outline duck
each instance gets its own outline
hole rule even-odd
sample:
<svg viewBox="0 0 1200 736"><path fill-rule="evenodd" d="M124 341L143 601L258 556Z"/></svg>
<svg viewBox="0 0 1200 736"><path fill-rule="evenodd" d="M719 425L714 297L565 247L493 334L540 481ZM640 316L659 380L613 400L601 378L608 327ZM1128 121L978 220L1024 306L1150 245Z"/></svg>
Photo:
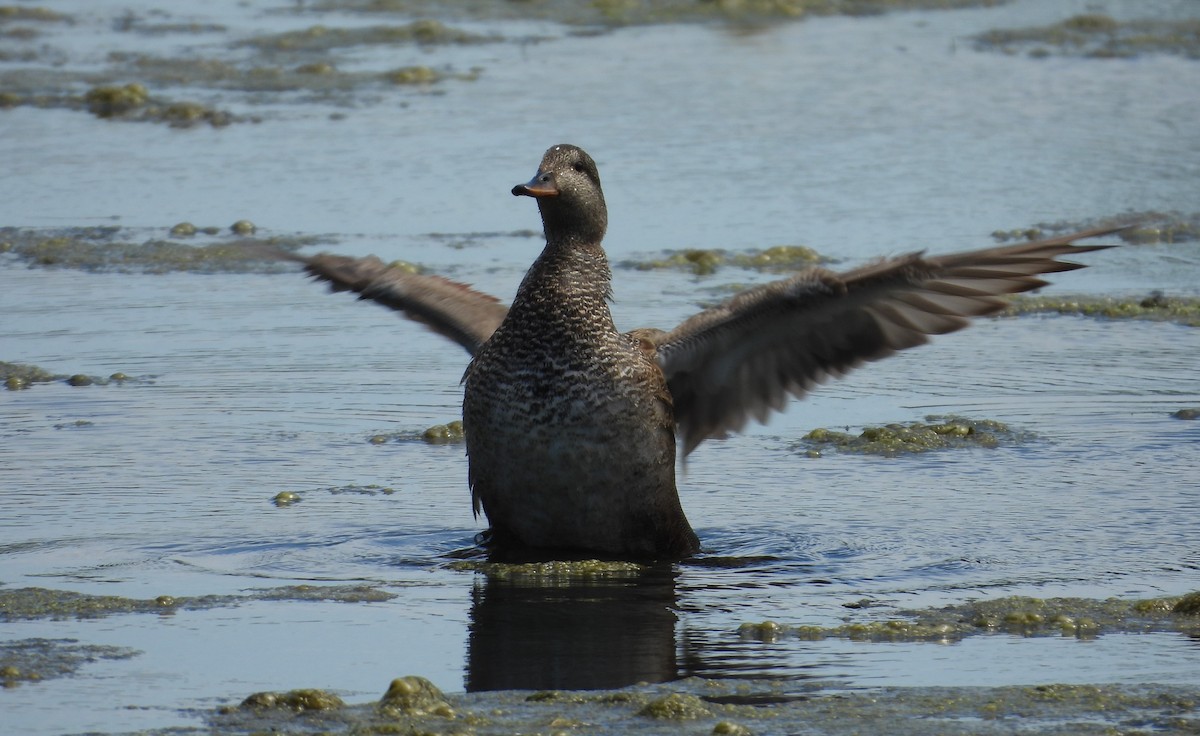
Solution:
<svg viewBox="0 0 1200 736"><path fill-rule="evenodd" d="M762 422L824 381L969 325L972 319L1004 310L1007 296L1047 285L1040 276L1084 267L1058 258L1114 246L1073 242L1109 234L1122 228L1097 228L1042 240L934 256L917 251L837 272L817 265L741 292L686 319L672 329L641 328L620 332L611 316L612 274L603 245L608 215L596 162L581 147L564 143L547 149L533 178L510 191L537 202L546 244L521 281L511 304L444 277L388 266L375 256L293 255L311 277L398 311L462 346L471 355L463 377L462 418L473 512L487 518L486 545L496 554L533 554L552 559L585 556L635 560L680 560L696 554L702 547L682 508L676 481L677 456L686 457L707 439L725 437L754 419Z"/></svg>

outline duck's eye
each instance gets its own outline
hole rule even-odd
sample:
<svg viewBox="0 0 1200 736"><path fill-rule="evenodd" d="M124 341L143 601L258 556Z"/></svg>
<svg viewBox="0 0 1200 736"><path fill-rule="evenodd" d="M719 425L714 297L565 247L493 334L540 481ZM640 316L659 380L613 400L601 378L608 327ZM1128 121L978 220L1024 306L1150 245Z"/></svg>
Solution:
<svg viewBox="0 0 1200 736"><path fill-rule="evenodd" d="M582 174L585 170L585 166L581 163L576 163L572 166L574 170Z"/></svg>

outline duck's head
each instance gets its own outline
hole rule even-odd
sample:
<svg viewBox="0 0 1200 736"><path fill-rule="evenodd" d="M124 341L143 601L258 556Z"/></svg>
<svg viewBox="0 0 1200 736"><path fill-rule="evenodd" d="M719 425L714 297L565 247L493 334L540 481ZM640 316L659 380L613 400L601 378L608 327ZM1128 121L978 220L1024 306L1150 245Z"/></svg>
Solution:
<svg viewBox="0 0 1200 736"><path fill-rule="evenodd" d="M537 201L548 239L551 243L570 240L598 244L603 237L607 224L607 212L596 164L586 152L574 145L560 144L547 149L536 174L529 182L515 186L512 190L513 195L534 197Z"/></svg>

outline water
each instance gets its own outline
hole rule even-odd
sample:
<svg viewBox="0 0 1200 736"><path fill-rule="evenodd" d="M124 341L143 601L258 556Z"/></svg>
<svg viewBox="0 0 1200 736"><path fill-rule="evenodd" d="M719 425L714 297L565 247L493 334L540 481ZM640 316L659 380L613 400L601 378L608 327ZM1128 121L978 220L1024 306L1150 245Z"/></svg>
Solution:
<svg viewBox="0 0 1200 736"><path fill-rule="evenodd" d="M1200 649L1181 634L1114 634L1087 641L990 635L952 644L740 639L737 626L764 620L830 626L916 608L1012 595L1124 598L1177 595L1199 588L1200 427L1166 415L1200 402L1195 328L1063 317L993 320L854 373L741 436L703 444L680 475L683 503L706 548L699 558L618 583L556 588L505 586L449 563L484 527L470 515L462 446L367 442L376 432L416 431L457 417L465 352L382 309L323 291L294 274L153 275L34 269L0 255L0 358L62 372L139 377L129 384L75 388L59 382L0 395L0 583L138 598L238 593L291 584L374 583L397 597L378 603L250 600L208 610L4 623L3 641L47 636L138 649L136 658L87 663L77 675L0 692L6 730L34 735L195 725L184 709L234 702L257 690L323 686L358 701L376 698L393 676L419 673L447 691L496 687L607 687L686 676L839 683L844 686L1144 682L1200 687ZM1200 71L1194 61L1155 55L1123 61L1012 57L975 51L967 37L984 29L1048 23L1096 7L1120 17L1178 13L1187 4L1061 1L965 11L813 19L746 34L703 25L645 26L579 37L554 24L487 20L464 27L540 42L433 48L356 48L336 51L339 69L386 69L413 63L484 69L476 82L443 81L440 95L381 85L352 92L350 105L196 85L166 92L263 119L215 130L103 121L78 111L21 107L0 111L1 225L44 227L116 224L156 238L177 221L224 225L246 216L270 234L332 234L337 252L409 259L508 299L539 246L536 239L501 235L454 249L425 233L503 233L538 227L534 207L507 194L553 142L579 142L598 158L610 207L613 261L674 247L748 247L800 242L850 262L902 250L985 247L990 230L1148 210L1194 211L1200 174ZM103 71L109 50L239 59L238 38L290 29L401 20L298 12L292 4L210 3L164 19L224 23L226 31L160 36L115 31L113 9L66 0L43 5L77 16L75 25L46 27L40 41L62 52L66 71ZM1021 446L893 458L807 457L793 446L808 429L908 421L939 412L998 419L1040 436ZM1055 293L1195 294L1200 251L1190 244L1126 248L1083 256L1090 268L1055 278ZM710 286L772 278L728 269L712 277L617 269L615 315L619 326L672 325L695 310ZM301 503L278 509L270 499L284 489L301 493ZM880 608L856 613L842 604L867 598Z"/></svg>

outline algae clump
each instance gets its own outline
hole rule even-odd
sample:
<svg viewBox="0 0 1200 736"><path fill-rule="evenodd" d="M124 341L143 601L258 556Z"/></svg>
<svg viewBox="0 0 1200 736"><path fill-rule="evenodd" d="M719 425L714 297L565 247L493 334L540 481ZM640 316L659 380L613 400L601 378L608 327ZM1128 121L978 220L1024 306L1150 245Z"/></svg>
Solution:
<svg viewBox="0 0 1200 736"><path fill-rule="evenodd" d="M387 715L398 716L420 716L431 715L446 718L453 718L455 714L442 692L426 678L415 676L405 676L393 680L378 704L379 711Z"/></svg>
<svg viewBox="0 0 1200 736"><path fill-rule="evenodd" d="M1155 292L1145 297L1137 298L1038 296L1019 295L1010 298L1010 305L998 316L1009 317L1026 314L1049 313L1118 319L1170 322L1187 326L1200 326L1200 297L1168 297L1159 292Z"/></svg>
<svg viewBox="0 0 1200 736"><path fill-rule="evenodd" d="M301 496L295 492L287 491L281 491L272 498L272 503L278 507L283 507L291 505L301 500Z"/></svg>
<svg viewBox="0 0 1200 736"><path fill-rule="evenodd" d="M1119 21L1107 15L1095 13L1077 15L1047 26L992 30L974 37L976 48L1012 54L1025 49L1033 57L1057 55L1097 58L1131 58L1146 53L1161 53L1177 55L1192 59L1200 58L1200 19L1188 18L1173 20L1146 19Z"/></svg>
<svg viewBox="0 0 1200 736"><path fill-rule="evenodd" d="M84 99L87 104L89 111L101 118L110 118L125 115L132 111L145 106L149 99L149 93L143 85L136 83L131 83L120 87L114 86L102 86L93 88L85 94Z"/></svg>
<svg viewBox="0 0 1200 736"><path fill-rule="evenodd" d="M337 696L319 689L298 689L285 692L261 692L252 694L243 700L239 707L246 709L285 709L293 712L322 711L334 710L345 707L345 703Z"/></svg>
<svg viewBox="0 0 1200 736"><path fill-rule="evenodd" d="M795 449L804 449L809 456L818 457L823 451L835 449L841 452L889 456L926 452L933 450L974 447L993 448L1003 444L1017 444L1033 437L1032 433L1013 429L1003 423L992 420L979 420L953 416L928 415L921 421L865 427L859 435L822 428L814 429L804 436Z"/></svg>
<svg viewBox="0 0 1200 736"><path fill-rule="evenodd" d="M430 84L438 81L443 77L440 73L428 66L407 66L390 71L385 74L385 79L393 84L399 85Z"/></svg>
<svg viewBox="0 0 1200 736"><path fill-rule="evenodd" d="M724 266L771 272L784 272L797 270L825 261L816 251L805 246L793 245L778 245L766 249L735 253L720 249L686 249L667 252L662 258L643 260L632 260L621 262L620 266L637 270L651 270L668 269L689 271L696 275L711 275Z"/></svg>
<svg viewBox="0 0 1200 736"><path fill-rule="evenodd" d="M652 700L637 713L642 716L658 719L681 720L692 720L712 716L711 712L700 698L694 695L681 693L671 693L665 696Z"/></svg>
<svg viewBox="0 0 1200 736"><path fill-rule="evenodd" d="M463 425L461 420L455 420L443 425L435 425L428 428L422 433L422 439L429 444L446 444L463 442L464 438Z"/></svg>

